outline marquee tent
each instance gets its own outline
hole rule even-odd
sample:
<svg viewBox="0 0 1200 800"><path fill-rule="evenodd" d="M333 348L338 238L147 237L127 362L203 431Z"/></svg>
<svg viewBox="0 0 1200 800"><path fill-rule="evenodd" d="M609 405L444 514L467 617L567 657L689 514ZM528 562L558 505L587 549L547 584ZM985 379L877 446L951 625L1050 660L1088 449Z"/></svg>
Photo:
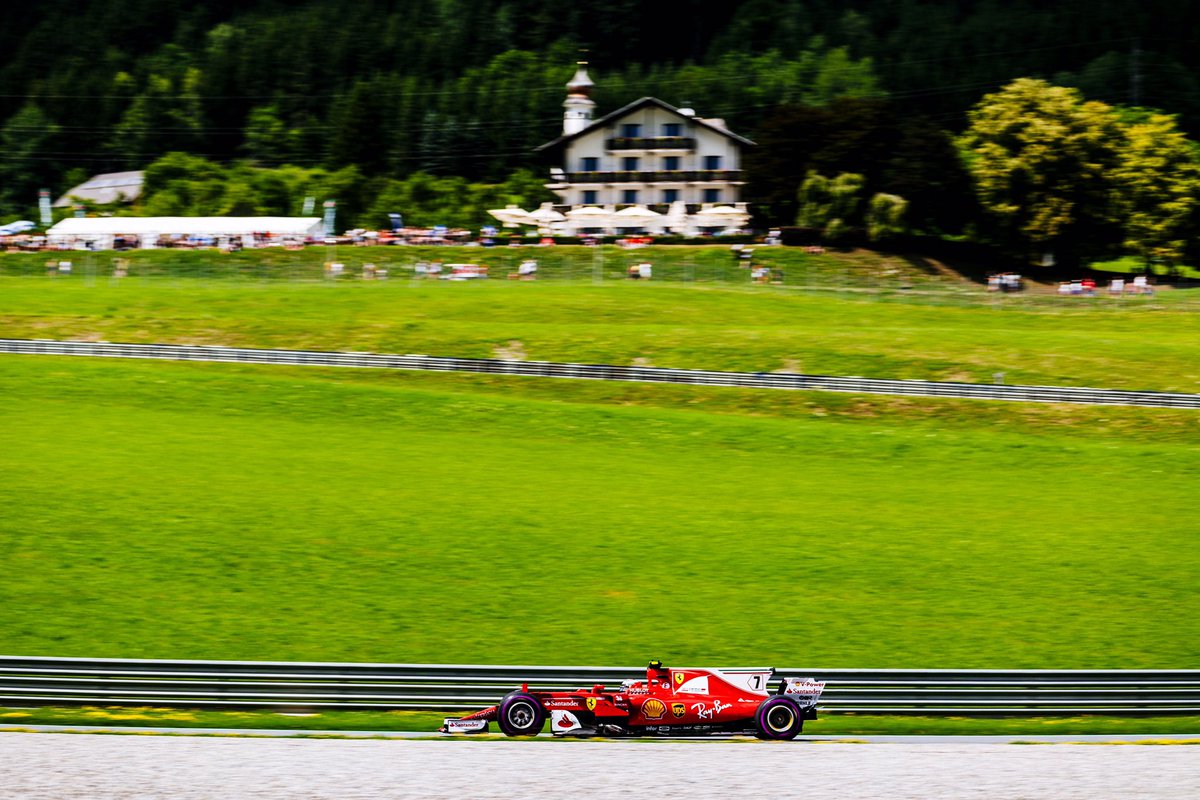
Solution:
<svg viewBox="0 0 1200 800"><path fill-rule="evenodd" d="M318 217L108 217L78 218L70 217L62 220L46 231L50 243L90 242L104 247L111 246L114 236L137 236L143 247L155 247L160 237L176 238L198 237L231 239L237 237L250 237L256 234L296 239L322 236L322 220Z"/></svg>

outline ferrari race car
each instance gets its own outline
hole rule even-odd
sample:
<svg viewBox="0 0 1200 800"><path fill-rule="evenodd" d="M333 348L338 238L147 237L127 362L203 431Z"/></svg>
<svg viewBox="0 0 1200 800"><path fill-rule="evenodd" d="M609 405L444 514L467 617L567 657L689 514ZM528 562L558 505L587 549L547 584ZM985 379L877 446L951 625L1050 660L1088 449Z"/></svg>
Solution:
<svg viewBox="0 0 1200 800"><path fill-rule="evenodd" d="M571 691L531 691L527 684L502 698L499 704L463 717L445 719L441 733L485 733L493 720L507 736L534 736L542 731L549 717L551 734L578 736L752 734L763 739L790 740L801 732L804 720L817 718L816 704L826 684L810 678L783 678L772 695L767 687L775 669L726 670L664 667L660 661L649 662L645 680L627 680L615 691L606 691L603 685Z"/></svg>

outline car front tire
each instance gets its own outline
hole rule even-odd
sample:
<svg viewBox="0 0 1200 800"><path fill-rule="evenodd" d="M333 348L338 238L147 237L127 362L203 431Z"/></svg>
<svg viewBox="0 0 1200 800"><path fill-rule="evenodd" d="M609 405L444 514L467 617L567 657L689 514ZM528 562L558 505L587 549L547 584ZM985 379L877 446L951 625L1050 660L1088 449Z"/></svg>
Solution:
<svg viewBox="0 0 1200 800"><path fill-rule="evenodd" d="M506 736L536 736L543 728L546 718L546 712L541 702L530 694L515 692L504 697L499 706L497 722L500 729Z"/></svg>

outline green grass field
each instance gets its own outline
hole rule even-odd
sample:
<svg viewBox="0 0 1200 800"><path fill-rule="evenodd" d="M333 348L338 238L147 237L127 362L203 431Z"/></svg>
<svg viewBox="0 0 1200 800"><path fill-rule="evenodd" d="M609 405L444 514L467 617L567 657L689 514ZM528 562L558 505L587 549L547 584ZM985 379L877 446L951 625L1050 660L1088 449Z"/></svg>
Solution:
<svg viewBox="0 0 1200 800"><path fill-rule="evenodd" d="M1200 470L1200 414L1186 412L372 371L0 356L0 653L57 656L634 665L655 657L678 663L826 668L1190 668L1198 662L1196 508L1191 489ZM71 276L41 275L42 256L0 255L0 336L326 349L988 382L1000 371L1007 382L1200 392L1200 326L1189 291L1161 292L1152 298L991 297L933 265L862 253L815 256L774 249L786 285L753 288L723 247L624 251L542 250L544 281L455 284L433 281L320 281L322 250L241 254L135 252L130 278L110 279L106 256L79 254ZM352 270L364 261L440 255L413 249L338 248ZM620 281L624 260L649 254L657 261L654 283Z"/></svg>
<svg viewBox="0 0 1200 800"><path fill-rule="evenodd" d="M0 638L7 653L79 656L636 665L653 656L676 662L826 667L1154 668L1195 666L1198 650L1194 484L1200 435L1194 412L1041 406L650 386L615 386L509 378L9 356L0 358L0 503Z"/></svg>
<svg viewBox="0 0 1200 800"><path fill-rule="evenodd" d="M47 262L71 261L73 275L85 279L105 279L112 274L115 257L126 259L130 277L196 278L268 282L323 281L325 262L341 262L345 267L337 283L355 282L367 262L388 270L390 279L413 279L417 261L439 260L445 263L475 263L487 266L491 278L505 279L527 257L539 262L538 279L565 282L623 282L631 265L648 261L653 264L653 281L712 285L751 285L751 271L738 263L728 245L660 246L627 249L609 245L601 247L574 246L499 248L415 246L396 247L315 246L295 252L269 248L222 254L212 250L144 250L121 252L0 253L0 276L45 275ZM754 262L781 271L782 286L832 290L953 295L968 296L972 285L934 261L918 256L884 255L868 251L850 251L811 255L798 248L756 247Z"/></svg>
<svg viewBox="0 0 1200 800"><path fill-rule="evenodd" d="M991 383L998 371L1006 382L1200 392L1200 314L1174 296L1011 306L1002 301L952 306L800 292L774 287L701 286L678 284L519 282L495 281L482 285L403 281L381 283L257 282L228 279L125 279L121 281L0 276L0 334L13 337L238 345L529 359L859 376L881 378L948 380Z"/></svg>

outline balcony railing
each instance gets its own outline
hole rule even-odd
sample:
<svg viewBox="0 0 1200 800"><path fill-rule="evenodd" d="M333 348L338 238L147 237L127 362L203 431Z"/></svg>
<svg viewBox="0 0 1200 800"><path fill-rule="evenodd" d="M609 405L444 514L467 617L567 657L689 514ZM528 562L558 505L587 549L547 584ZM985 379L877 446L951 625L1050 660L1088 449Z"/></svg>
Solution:
<svg viewBox="0 0 1200 800"><path fill-rule="evenodd" d="M742 178L742 170L679 170L675 171L596 171L567 173L566 178L569 183L604 183L699 182L723 181L728 182L740 182Z"/></svg>
<svg viewBox="0 0 1200 800"><path fill-rule="evenodd" d="M606 149L611 150L657 150L666 149L693 150L697 147L695 138L678 136L672 137L663 137L611 137L606 140Z"/></svg>

